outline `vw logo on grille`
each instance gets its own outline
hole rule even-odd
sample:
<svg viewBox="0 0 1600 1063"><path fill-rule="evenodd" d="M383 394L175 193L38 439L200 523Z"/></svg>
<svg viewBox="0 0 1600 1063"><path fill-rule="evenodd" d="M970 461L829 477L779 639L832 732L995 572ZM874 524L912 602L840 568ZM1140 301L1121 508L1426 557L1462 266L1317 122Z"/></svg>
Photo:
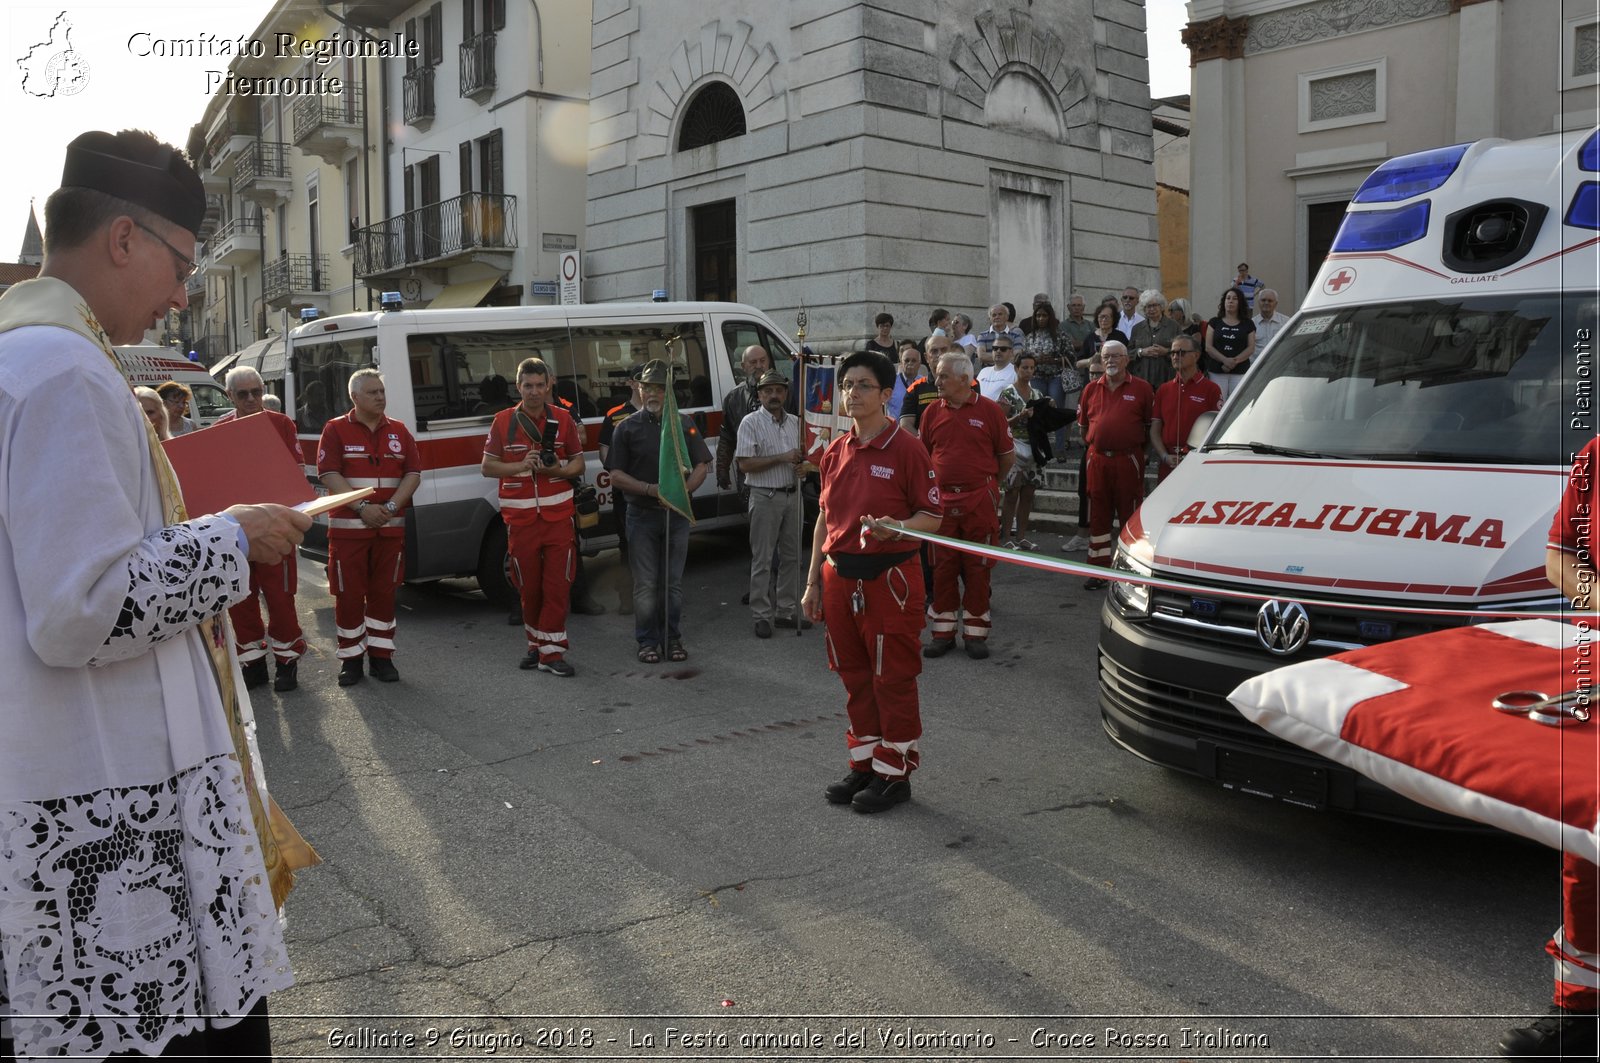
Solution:
<svg viewBox="0 0 1600 1063"><path fill-rule="evenodd" d="M1310 618L1305 608L1299 602L1271 600L1262 605L1258 611L1256 622L1256 630L1259 641L1269 652L1285 656L1297 653L1306 646L1310 633Z"/></svg>

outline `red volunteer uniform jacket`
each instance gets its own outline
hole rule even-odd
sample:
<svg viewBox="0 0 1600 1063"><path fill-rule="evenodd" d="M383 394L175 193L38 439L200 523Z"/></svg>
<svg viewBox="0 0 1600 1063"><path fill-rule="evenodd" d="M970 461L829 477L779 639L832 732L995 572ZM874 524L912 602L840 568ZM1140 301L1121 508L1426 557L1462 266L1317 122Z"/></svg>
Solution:
<svg viewBox="0 0 1600 1063"><path fill-rule="evenodd" d="M543 434L550 423L557 425L554 449L559 465L584 452L582 440L573 418L563 409L547 402L540 416L530 418L538 436L531 439L518 422L517 415L520 406L497 412L485 442L484 454L490 458L508 462L521 462L531 452L537 455L542 448ZM574 501L573 481L554 477L526 475L500 478L498 491L503 521L509 525L572 520Z"/></svg>
<svg viewBox="0 0 1600 1063"><path fill-rule="evenodd" d="M391 498L405 475L422 472L421 460L414 437L402 423L385 417L375 431L358 421L353 410L328 422L319 441L317 473L337 472L344 476L353 488L373 487L375 492L367 498L371 504L380 505ZM404 537L404 510L390 517L386 524L375 529L368 528L352 507L346 506L331 511L329 519L329 538Z"/></svg>
<svg viewBox="0 0 1600 1063"><path fill-rule="evenodd" d="M1167 452L1186 453L1189 433L1201 413L1221 409L1221 388L1202 373L1187 384L1177 377L1164 383L1156 390L1153 402L1153 417L1162 421L1162 444Z"/></svg>
<svg viewBox="0 0 1600 1063"><path fill-rule="evenodd" d="M1147 426L1152 417L1154 398L1150 383L1127 374L1124 383L1115 390L1107 386L1103 377L1093 381L1083 389L1079 404L1079 423L1085 426L1085 442L1093 451L1123 453L1143 450L1147 441Z"/></svg>
<svg viewBox="0 0 1600 1063"><path fill-rule="evenodd" d="M929 454L918 438L894 424L865 443L858 442L853 432L845 432L831 443L819 463L822 486L821 504L826 514L824 553L886 554L903 553L908 549L908 541L879 540L869 535L863 539L860 518L867 515L903 520L921 512L943 516L939 489Z"/></svg>
<svg viewBox="0 0 1600 1063"><path fill-rule="evenodd" d="M958 408L941 399L929 405L920 416L919 429L921 440L931 455L940 485L945 490L960 489L968 491L998 476L999 456L1014 451L1014 443L1004 411L992 400L976 393Z"/></svg>

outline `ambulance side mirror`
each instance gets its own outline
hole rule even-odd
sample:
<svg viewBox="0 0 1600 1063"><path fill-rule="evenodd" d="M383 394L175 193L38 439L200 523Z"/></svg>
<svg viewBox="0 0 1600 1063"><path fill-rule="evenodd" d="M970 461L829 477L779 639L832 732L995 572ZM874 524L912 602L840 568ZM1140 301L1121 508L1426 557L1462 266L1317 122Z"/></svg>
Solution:
<svg viewBox="0 0 1600 1063"><path fill-rule="evenodd" d="M1207 411L1199 415L1193 425L1185 444L1191 449L1197 449L1204 441L1217 416L1217 411Z"/></svg>

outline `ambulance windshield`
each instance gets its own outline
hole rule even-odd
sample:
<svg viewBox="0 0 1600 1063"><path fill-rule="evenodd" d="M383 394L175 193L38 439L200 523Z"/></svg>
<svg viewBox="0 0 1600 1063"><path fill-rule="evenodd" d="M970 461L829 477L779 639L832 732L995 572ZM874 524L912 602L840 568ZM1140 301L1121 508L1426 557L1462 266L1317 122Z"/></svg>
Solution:
<svg viewBox="0 0 1600 1063"><path fill-rule="evenodd" d="M1225 410L1207 446L1260 444L1350 459L1563 466L1595 433L1593 344L1600 304L1592 291L1432 300L1309 311L1276 339Z"/></svg>

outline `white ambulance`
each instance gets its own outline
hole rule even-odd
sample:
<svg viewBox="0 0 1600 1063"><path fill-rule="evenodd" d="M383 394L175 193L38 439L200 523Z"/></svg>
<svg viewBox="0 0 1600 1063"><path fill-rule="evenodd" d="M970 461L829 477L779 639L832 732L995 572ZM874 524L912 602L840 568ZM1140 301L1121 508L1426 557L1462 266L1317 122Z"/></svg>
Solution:
<svg viewBox="0 0 1600 1063"><path fill-rule="evenodd" d="M347 380L356 369L374 365L384 373L388 416L406 424L416 437L425 469L406 531L406 576L413 582L473 575L490 598L504 601L510 594L504 571L506 533L498 513L497 482L480 474L483 445L493 414L518 403L514 371L523 358L540 357L553 368L556 395L572 404L586 441L586 480L598 488L601 523L581 538L585 554L616 544L610 483L596 451L606 413L629 399L628 375L636 365L667 357L678 367L674 393L681 412L691 415L714 456L724 396L743 381L738 359L744 347L760 344L787 373L795 347L769 318L756 308L734 303L686 302L382 311L338 315L305 323L290 332L284 408L297 422L308 476L316 484L316 444L327 421L350 410ZM737 493L720 491L710 475L693 499L699 529L742 523L745 511ZM325 554L325 517L306 540L311 555Z"/></svg>
<svg viewBox="0 0 1600 1063"><path fill-rule="evenodd" d="M1550 609L1561 601L1545 579L1546 536L1573 456L1596 433L1594 339L1600 328L1600 129L1519 141L1487 140L1392 159L1373 172L1356 193L1307 300L1217 415L1196 426L1191 452L1122 530L1113 565L1125 571L1182 581L1193 588L1169 592L1114 582L1104 604L1098 655L1103 726L1114 742L1151 761L1218 781L1227 787L1306 805L1423 820L1438 817L1364 778L1268 735L1240 715L1225 698L1243 679L1284 664L1466 623L1481 609ZM1445 609L1455 617L1420 617L1396 613L1397 606ZM1232 596L1234 590L1275 595L1267 604Z"/></svg>
<svg viewBox="0 0 1600 1063"><path fill-rule="evenodd" d="M174 349L153 345L127 345L114 348L120 368L131 386L145 386L153 389L168 381L175 381L187 387L191 393L189 416L200 427L207 427L233 408L224 391L201 366L182 357Z"/></svg>

